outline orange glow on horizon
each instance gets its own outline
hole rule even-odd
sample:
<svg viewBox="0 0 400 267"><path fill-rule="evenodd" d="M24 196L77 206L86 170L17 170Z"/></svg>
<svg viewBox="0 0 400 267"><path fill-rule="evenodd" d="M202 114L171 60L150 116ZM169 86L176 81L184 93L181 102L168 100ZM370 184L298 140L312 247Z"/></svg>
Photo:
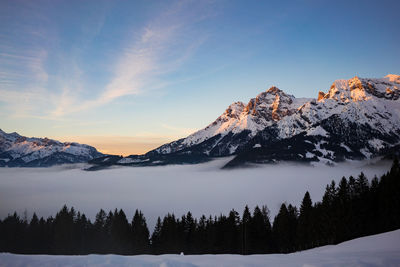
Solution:
<svg viewBox="0 0 400 267"><path fill-rule="evenodd" d="M143 154L162 145L171 141L171 139L165 138L148 138L150 139L132 137L110 136L61 136L57 137L50 137L53 139L58 140L62 142L75 142L92 146L96 148L100 152L107 154L119 155L126 156L134 154Z"/></svg>

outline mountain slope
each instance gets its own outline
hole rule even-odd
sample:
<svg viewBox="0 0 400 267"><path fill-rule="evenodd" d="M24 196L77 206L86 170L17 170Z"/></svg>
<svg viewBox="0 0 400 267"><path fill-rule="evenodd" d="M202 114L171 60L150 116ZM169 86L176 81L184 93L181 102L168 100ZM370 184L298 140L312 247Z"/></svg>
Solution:
<svg viewBox="0 0 400 267"><path fill-rule="evenodd" d="M255 98L251 99L247 105L241 102L237 102L230 105L221 116L205 128L194 133L186 138L159 147L155 151L161 154L165 154L175 152L191 146L197 145L215 136L221 137L214 142L214 146L209 147L210 149L204 151L207 155L218 156L229 155L235 153L243 142L243 139L251 139L260 131L278 121L283 117L294 114L299 107L312 99L303 98L299 99L287 94L275 87L272 87L265 92L261 93ZM235 143L235 136L246 131L245 136L241 136ZM223 138L230 134L229 141ZM219 151L212 151L217 146Z"/></svg>
<svg viewBox="0 0 400 267"><path fill-rule="evenodd" d="M265 139L265 130L259 133L260 147L247 150L236 157L228 166L240 165L246 162L254 162L259 163L280 160L324 161L329 163L346 159L358 159L369 158L384 153L397 145L400 140L400 107L399 94L400 80L398 75L389 75L382 79L363 79L356 77L352 79L335 81L327 93L319 93L319 98L311 101L302 106L295 114L284 118L274 126L279 137L275 143Z"/></svg>
<svg viewBox="0 0 400 267"><path fill-rule="evenodd" d="M93 147L87 145L67 142L63 143L58 141L46 138L30 138L22 136L17 133L6 133L0 129L0 167L8 166L9 167L45 167L58 164L87 162L88 161L98 157L105 156Z"/></svg>
<svg viewBox="0 0 400 267"><path fill-rule="evenodd" d="M133 155L126 158L116 160L114 164L133 165L160 165L174 163L194 163L208 160L213 157L235 155L234 159L226 165L231 167L248 163L261 163L285 160L306 161L322 161L328 163L349 159L365 159L397 150L400 139L400 102L399 97L400 75L388 75L379 79L353 77L348 80L336 80L327 92L319 92L318 98L296 98L273 86L249 101L247 105L241 102L237 102L230 105L221 116L205 128L194 133L185 138L166 144L144 155Z"/></svg>

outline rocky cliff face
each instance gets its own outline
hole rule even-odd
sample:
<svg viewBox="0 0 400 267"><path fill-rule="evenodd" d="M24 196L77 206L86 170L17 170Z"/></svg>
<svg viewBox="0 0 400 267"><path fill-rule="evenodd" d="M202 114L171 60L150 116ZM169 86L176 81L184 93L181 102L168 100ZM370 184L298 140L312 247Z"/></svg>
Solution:
<svg viewBox="0 0 400 267"><path fill-rule="evenodd" d="M328 163L349 159L359 159L368 158L391 152L396 149L400 141L400 102L399 97L400 75L388 75L384 78L376 79L355 77L349 80L336 80L326 93L320 91L317 98L296 98L275 87L271 88L252 99L246 104L238 102L232 104L212 123L205 128L194 133L185 138L164 145L144 155L135 155L119 160L115 164L144 165L156 165L174 163L193 163L208 160L212 157L235 155L235 158L226 166L235 166L247 163L261 163L285 160L306 161L322 161Z"/></svg>

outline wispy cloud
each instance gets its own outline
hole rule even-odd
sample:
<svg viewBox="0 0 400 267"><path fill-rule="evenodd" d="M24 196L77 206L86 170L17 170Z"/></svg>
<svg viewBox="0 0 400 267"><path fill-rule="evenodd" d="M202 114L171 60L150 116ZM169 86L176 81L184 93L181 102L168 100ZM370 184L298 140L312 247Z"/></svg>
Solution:
<svg viewBox="0 0 400 267"><path fill-rule="evenodd" d="M44 107L49 107L49 100L46 96L46 88L49 76L45 66L48 55L46 41L50 36L45 37L38 33L42 30L32 23L35 13L34 9L24 7L24 3L20 3L3 1L0 5L1 14L0 17L0 23L2 26L0 30L0 101L4 110L6 110L8 116L21 117L43 114L46 110Z"/></svg>
<svg viewBox="0 0 400 267"><path fill-rule="evenodd" d="M23 117L30 114L42 106L46 106L45 103L49 101L44 96L45 90L45 86L48 80L48 74L43 66L47 56L46 50L41 49L37 50L33 49L22 53L16 53L12 51L0 53L0 93L1 97L0 101L6 103L13 112L12 116Z"/></svg>
<svg viewBox="0 0 400 267"><path fill-rule="evenodd" d="M102 14L86 20L81 31L82 36L78 37L72 47L65 51L59 46L62 41L56 25L47 28L51 20L44 15L46 22L31 27L27 23L32 20L26 19L21 21L15 18L8 28L18 29L16 34L9 30L0 31L0 102L5 103L3 107L7 108L9 116L28 117L55 120L80 111L89 110L108 104L117 99L123 97L141 94L149 94L174 82L167 78L168 74L180 69L206 40L207 36L199 33L193 34L196 23L206 18L212 11L208 6L208 2L177 1L159 14L153 15L151 20L140 29L134 27L125 33L125 40L119 41L113 51L108 48L107 53L115 54L113 61L108 62L112 57L108 55L105 66L97 67L107 74L104 84L91 85L92 77L85 76L88 70L78 62L85 60L79 56L83 50L90 50L91 41L100 33L106 22L106 15ZM41 16L40 11L30 9L35 7L30 6L23 14L36 18ZM56 71L51 69L51 66L56 66Z"/></svg>
<svg viewBox="0 0 400 267"><path fill-rule="evenodd" d="M108 103L120 97L140 94L153 89L162 87L170 83L159 78L161 76L177 70L185 61L187 61L196 50L205 40L205 36L199 36L193 40L181 40L185 38L184 34L195 20L203 19L205 17L191 17L188 2L178 2L178 3L150 22L141 30L139 35L134 35L127 41L125 46L117 56L114 65L112 78L105 86L103 91L94 99L82 100L77 96L71 95L70 91L64 91L58 102L57 108L53 111L51 115L56 116L60 116L70 113L98 107Z"/></svg>

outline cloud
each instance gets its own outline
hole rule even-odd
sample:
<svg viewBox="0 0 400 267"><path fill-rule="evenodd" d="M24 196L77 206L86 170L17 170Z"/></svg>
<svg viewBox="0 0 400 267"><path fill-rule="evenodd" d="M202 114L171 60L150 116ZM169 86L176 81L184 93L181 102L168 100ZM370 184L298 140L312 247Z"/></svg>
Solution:
<svg viewBox="0 0 400 267"><path fill-rule="evenodd" d="M179 2L173 6L162 14L156 19L150 22L141 30L139 35L134 35L128 40L118 56L114 65L112 79L105 85L104 89L96 98L82 101L77 95L73 96L69 90L64 91L58 102L57 108L53 111L51 115L58 116L62 116L68 113L80 111L98 107L109 103L118 98L125 96L141 94L167 85L169 82L161 79L160 76L176 71L179 67L187 61L196 50L206 39L203 35L193 39L185 39L185 35L193 22L193 18L188 10L189 6L183 2Z"/></svg>
<svg viewBox="0 0 400 267"><path fill-rule="evenodd" d="M29 16L24 20L13 19L8 26L0 30L0 86L1 102L6 104L1 108L11 117L32 117L50 120L57 120L70 114L103 106L123 97L141 94L151 94L174 82L167 75L180 69L206 40L207 36L197 31L196 23L206 18L212 11L208 6L208 2L197 3L188 1L177 1L161 12L153 15L152 19L140 29L132 27L125 34L125 40L115 42L115 47L107 49L104 65L93 68L106 74L102 79L105 83L95 83L93 76L87 75L91 70L85 69L83 53L91 48L92 42L107 22L106 7L103 14L90 14L89 18L82 20L82 29L69 48L65 50L60 47L65 42L56 21L50 25L51 16L43 16L43 10L19 11ZM35 18L42 18L44 22L30 26L28 22L37 22Z"/></svg>
<svg viewBox="0 0 400 267"><path fill-rule="evenodd" d="M33 9L26 13L26 8L17 6L9 3L3 4L2 9L5 16L1 17L0 22L1 25L0 32L0 99L8 116L17 117L21 117L43 114L50 105L49 100L46 96L46 88L49 76L45 66L48 55L46 41L49 36L45 37L37 33L42 31L38 29L32 30L36 27L30 24L35 16Z"/></svg>
<svg viewBox="0 0 400 267"><path fill-rule="evenodd" d="M22 54L6 53L0 53L0 93L1 97L0 101L5 103L8 108L13 111L11 116L18 117L30 116L29 114L40 112L40 108L49 104L49 100L45 97L45 86L48 80L48 74L45 70L44 63L48 54L43 50L31 50Z"/></svg>
<svg viewBox="0 0 400 267"><path fill-rule="evenodd" d="M25 52L24 54L20 54L20 52L6 52L0 53L1 64L0 67L0 76L1 82L7 78L14 81L15 83L24 76L20 71L24 70L33 74L33 78L37 80L37 82L47 82L48 78L48 75L44 68L44 61L46 60L47 54L45 50L41 49L35 51L30 50Z"/></svg>
<svg viewBox="0 0 400 267"><path fill-rule="evenodd" d="M228 171L219 170L230 158L221 158L215 161L194 165L173 165L162 167L132 167L118 168L94 172L68 169L60 170L60 166L48 168L0 168L0 195L1 199L0 212L0 219L15 210L21 213L26 209L31 212L35 211L41 216L53 215L65 204L77 208L85 213L89 218L93 218L100 208L111 210L117 207L122 209L131 217L136 208L141 209L145 214L151 230L154 226L158 216L162 216L168 212L174 212L178 217L190 210L197 219L203 214L219 215L221 212L226 214L233 208L241 212L246 204L252 207L266 204L270 208L272 217L276 215L282 202L286 201L297 206L301 201L305 192L309 191L314 201L320 200L324 193L325 186L333 179L338 183L343 176L358 175L362 170L370 180L375 174L382 175L390 168L390 161L382 164L370 164L366 161L347 163L341 163L334 167L323 165L315 167L300 164L284 163L269 165L261 165L257 168L247 168Z"/></svg>

